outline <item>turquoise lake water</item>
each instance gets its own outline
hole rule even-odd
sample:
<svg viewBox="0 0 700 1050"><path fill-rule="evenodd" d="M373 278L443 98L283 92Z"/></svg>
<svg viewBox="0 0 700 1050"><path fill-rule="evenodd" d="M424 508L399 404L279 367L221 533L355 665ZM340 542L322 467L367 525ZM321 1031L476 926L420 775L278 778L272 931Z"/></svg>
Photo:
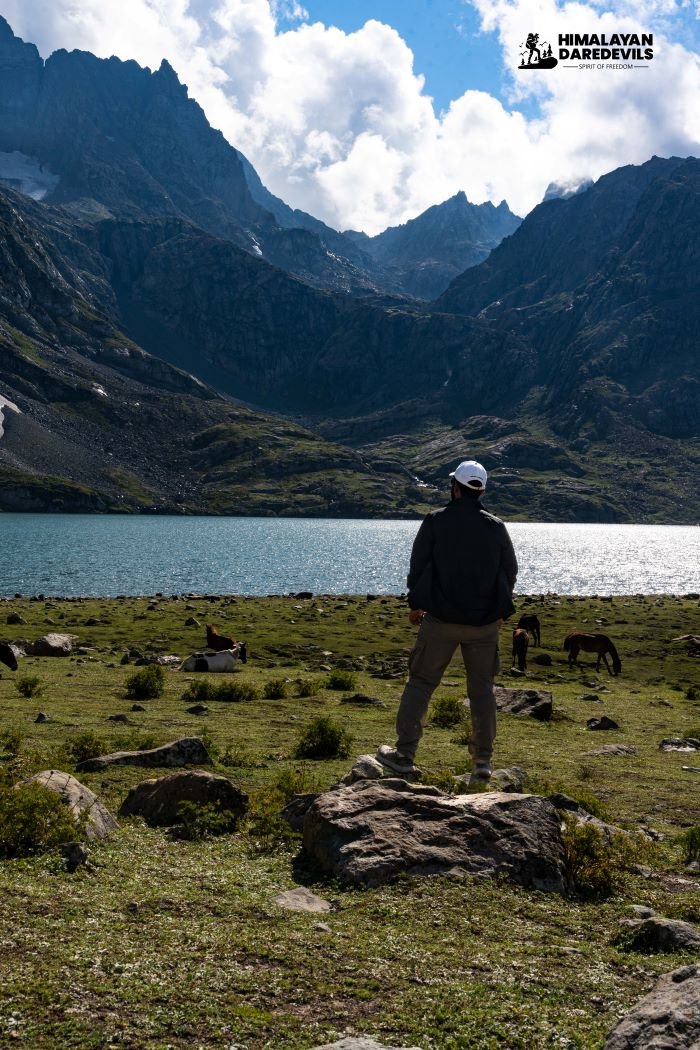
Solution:
<svg viewBox="0 0 700 1050"><path fill-rule="evenodd" d="M400 593L404 591L409 554L420 521L183 517L0 514L0 547L3 553L0 595L118 595L204 593L276 594L307 590L317 593ZM508 525L520 564L518 593L613 594L700 592L700 527L689 526L600 525L519 523Z"/></svg>

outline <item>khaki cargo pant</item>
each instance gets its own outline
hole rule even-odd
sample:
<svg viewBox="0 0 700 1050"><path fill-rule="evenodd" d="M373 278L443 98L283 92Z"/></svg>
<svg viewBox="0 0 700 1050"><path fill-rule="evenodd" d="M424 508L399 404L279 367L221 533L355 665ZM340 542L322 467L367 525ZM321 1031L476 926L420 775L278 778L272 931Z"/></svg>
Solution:
<svg viewBox="0 0 700 1050"><path fill-rule="evenodd" d="M409 658L409 677L401 698L396 722L397 736L397 750L414 759L423 731L431 698L459 644L467 675L467 690L470 706L472 725L470 752L474 762L490 762L496 731L496 707L493 690L493 679L500 669L498 642L500 625L496 622L479 627L444 622L426 614L420 628L416 643Z"/></svg>

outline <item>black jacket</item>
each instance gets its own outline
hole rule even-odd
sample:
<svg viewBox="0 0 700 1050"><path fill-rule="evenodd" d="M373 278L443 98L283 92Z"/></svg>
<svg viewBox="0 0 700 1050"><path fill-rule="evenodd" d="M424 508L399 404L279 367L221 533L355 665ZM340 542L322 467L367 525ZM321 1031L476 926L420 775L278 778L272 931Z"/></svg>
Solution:
<svg viewBox="0 0 700 1050"><path fill-rule="evenodd" d="M478 626L509 616L514 612L512 595L517 575L517 561L509 535L503 522L482 507L478 499L466 496L427 516L422 523L413 545L408 576L408 600L411 608L423 609L442 621Z"/></svg>

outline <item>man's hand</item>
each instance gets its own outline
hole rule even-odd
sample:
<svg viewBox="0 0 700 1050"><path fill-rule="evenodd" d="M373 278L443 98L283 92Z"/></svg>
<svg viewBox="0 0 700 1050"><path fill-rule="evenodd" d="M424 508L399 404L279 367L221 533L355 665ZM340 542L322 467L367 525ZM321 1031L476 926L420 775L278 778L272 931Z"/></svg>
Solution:
<svg viewBox="0 0 700 1050"><path fill-rule="evenodd" d="M421 624L425 615L425 611L418 609L412 609L409 613L409 623L415 626Z"/></svg>

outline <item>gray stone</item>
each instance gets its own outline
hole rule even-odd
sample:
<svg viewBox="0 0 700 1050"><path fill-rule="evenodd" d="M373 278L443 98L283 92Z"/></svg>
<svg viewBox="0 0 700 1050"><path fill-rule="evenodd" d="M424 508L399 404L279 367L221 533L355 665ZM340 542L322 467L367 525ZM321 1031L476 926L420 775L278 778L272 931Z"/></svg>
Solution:
<svg viewBox="0 0 700 1050"><path fill-rule="evenodd" d="M35 723L40 724L46 723L50 721L49 715L45 712L39 712L35 719Z"/></svg>
<svg viewBox="0 0 700 1050"><path fill-rule="evenodd" d="M489 782L491 790L512 793L522 793L526 775L525 771L520 767L494 769ZM471 775L467 773L454 777L455 783L460 791L464 789L465 793L469 793L473 786L470 783Z"/></svg>
<svg viewBox="0 0 700 1050"><path fill-rule="evenodd" d="M131 708L132 713L133 712L142 712L146 710L146 709L143 705L138 703L134 703Z"/></svg>
<svg viewBox="0 0 700 1050"><path fill-rule="evenodd" d="M655 910L647 906L634 904L629 906L629 909L637 919L645 919L654 917L656 914Z"/></svg>
<svg viewBox="0 0 700 1050"><path fill-rule="evenodd" d="M385 703L379 699L366 694L356 693L354 694L341 697L340 704L351 704L359 706L373 706L383 708L387 707Z"/></svg>
<svg viewBox="0 0 700 1050"><path fill-rule="evenodd" d="M200 621L196 618L191 616L185 622L185 626L189 626L200 627L201 625Z"/></svg>
<svg viewBox="0 0 700 1050"><path fill-rule="evenodd" d="M700 966L688 965L662 976L649 994L639 1001L633 1009L611 1030L603 1050L696 1050L700 1044Z"/></svg>
<svg viewBox="0 0 700 1050"><path fill-rule="evenodd" d="M203 715L209 713L209 709L207 705L203 704L196 704L192 706L187 708L185 712L196 715Z"/></svg>
<svg viewBox="0 0 700 1050"><path fill-rule="evenodd" d="M315 1046L312 1050L421 1050L417 1047L409 1047L405 1048L381 1044L371 1038L365 1037L356 1037L352 1036L343 1038L333 1043Z"/></svg>
<svg viewBox="0 0 700 1050"><path fill-rule="evenodd" d="M696 738L665 738L659 746L661 750L666 751L689 752L694 752L700 750L700 740Z"/></svg>
<svg viewBox="0 0 700 1050"><path fill-rule="evenodd" d="M87 863L89 853L87 848L83 843L72 841L61 845L61 853L66 863L66 869L69 873L73 873L78 867Z"/></svg>
<svg viewBox="0 0 700 1050"><path fill-rule="evenodd" d="M117 821L101 802L96 795L71 775L57 770L47 770L36 774L24 782L39 784L58 794L63 802L68 806L78 826L84 822L85 834L91 840L104 839L117 828Z"/></svg>
<svg viewBox="0 0 700 1050"><path fill-rule="evenodd" d="M382 778L385 774L386 770L373 755L366 754L358 757L349 773L342 778L341 784L347 785L363 779L370 779L374 780Z"/></svg>
<svg viewBox="0 0 700 1050"><path fill-rule="evenodd" d="M578 698L581 701L590 702L594 702L598 703L602 702L599 695L595 693L589 693L583 694Z"/></svg>
<svg viewBox="0 0 700 1050"><path fill-rule="evenodd" d="M496 686L494 692L497 708L501 712L510 713L522 716L529 716L542 721L547 721L551 719L552 711L552 693L546 690L524 689L515 689Z"/></svg>
<svg viewBox="0 0 700 1050"><path fill-rule="evenodd" d="M98 772L112 765L129 765L153 767L178 767L189 765L211 764L211 759L201 740L195 737L178 740L153 749L141 751L123 751L88 759L77 764L76 772Z"/></svg>
<svg viewBox="0 0 700 1050"><path fill-rule="evenodd" d="M637 750L635 746L624 744L615 743L613 744L606 744L584 753L585 756L603 756L607 755L618 756L636 754Z"/></svg>
<svg viewBox="0 0 700 1050"><path fill-rule="evenodd" d="M531 663L543 666L552 666L553 662L551 655L546 653L540 653L533 656L529 657Z"/></svg>
<svg viewBox="0 0 700 1050"><path fill-rule="evenodd" d="M123 713L118 713L110 716L107 716L107 720L114 722L123 723L128 723L129 721L128 716Z"/></svg>
<svg viewBox="0 0 700 1050"><path fill-rule="evenodd" d="M22 615L16 612L12 612L7 615L6 622L9 625L17 625L26 624L26 620L22 616Z"/></svg>
<svg viewBox="0 0 700 1050"><path fill-rule="evenodd" d="M444 873L457 866L472 874L487 876L504 875L519 884L548 891L564 892L568 886L559 816L549 801L539 796L499 792L450 796L433 787L407 784L406 780L387 778L380 781L365 780L320 794L310 806L303 822L303 847L322 869L350 884L375 886L388 882L404 872L411 874Z"/></svg>
<svg viewBox="0 0 700 1050"><path fill-rule="evenodd" d="M213 805L220 811L230 813L236 822L247 812L248 796L238 788L226 777L199 770L190 770L144 781L130 790L119 811L120 816L142 816L147 823L154 826L171 826L180 822L182 818L178 811L182 802L189 802L198 806Z"/></svg>
<svg viewBox="0 0 700 1050"><path fill-rule="evenodd" d="M604 715L599 718L594 718L588 719L586 724L588 729L594 731L603 731L619 729L619 724L607 716Z"/></svg>
<svg viewBox="0 0 700 1050"><path fill-rule="evenodd" d="M700 951L700 930L688 922L668 919L660 916L653 915L647 918L629 919L621 920L620 925L624 927L619 939L626 949L647 953L657 953L683 951Z"/></svg>
<svg viewBox="0 0 700 1050"><path fill-rule="evenodd" d="M274 898L274 902L284 909L313 913L326 913L332 911L332 904L302 886L291 890L281 892Z"/></svg>
<svg viewBox="0 0 700 1050"><path fill-rule="evenodd" d="M304 821L307 812L317 797L318 793L295 794L281 811L281 815L289 824L292 829L297 832L302 832Z"/></svg>
<svg viewBox="0 0 700 1050"><path fill-rule="evenodd" d="M70 634L49 633L30 644L28 651L28 655L37 656L65 657L71 655L75 641L78 636Z"/></svg>

